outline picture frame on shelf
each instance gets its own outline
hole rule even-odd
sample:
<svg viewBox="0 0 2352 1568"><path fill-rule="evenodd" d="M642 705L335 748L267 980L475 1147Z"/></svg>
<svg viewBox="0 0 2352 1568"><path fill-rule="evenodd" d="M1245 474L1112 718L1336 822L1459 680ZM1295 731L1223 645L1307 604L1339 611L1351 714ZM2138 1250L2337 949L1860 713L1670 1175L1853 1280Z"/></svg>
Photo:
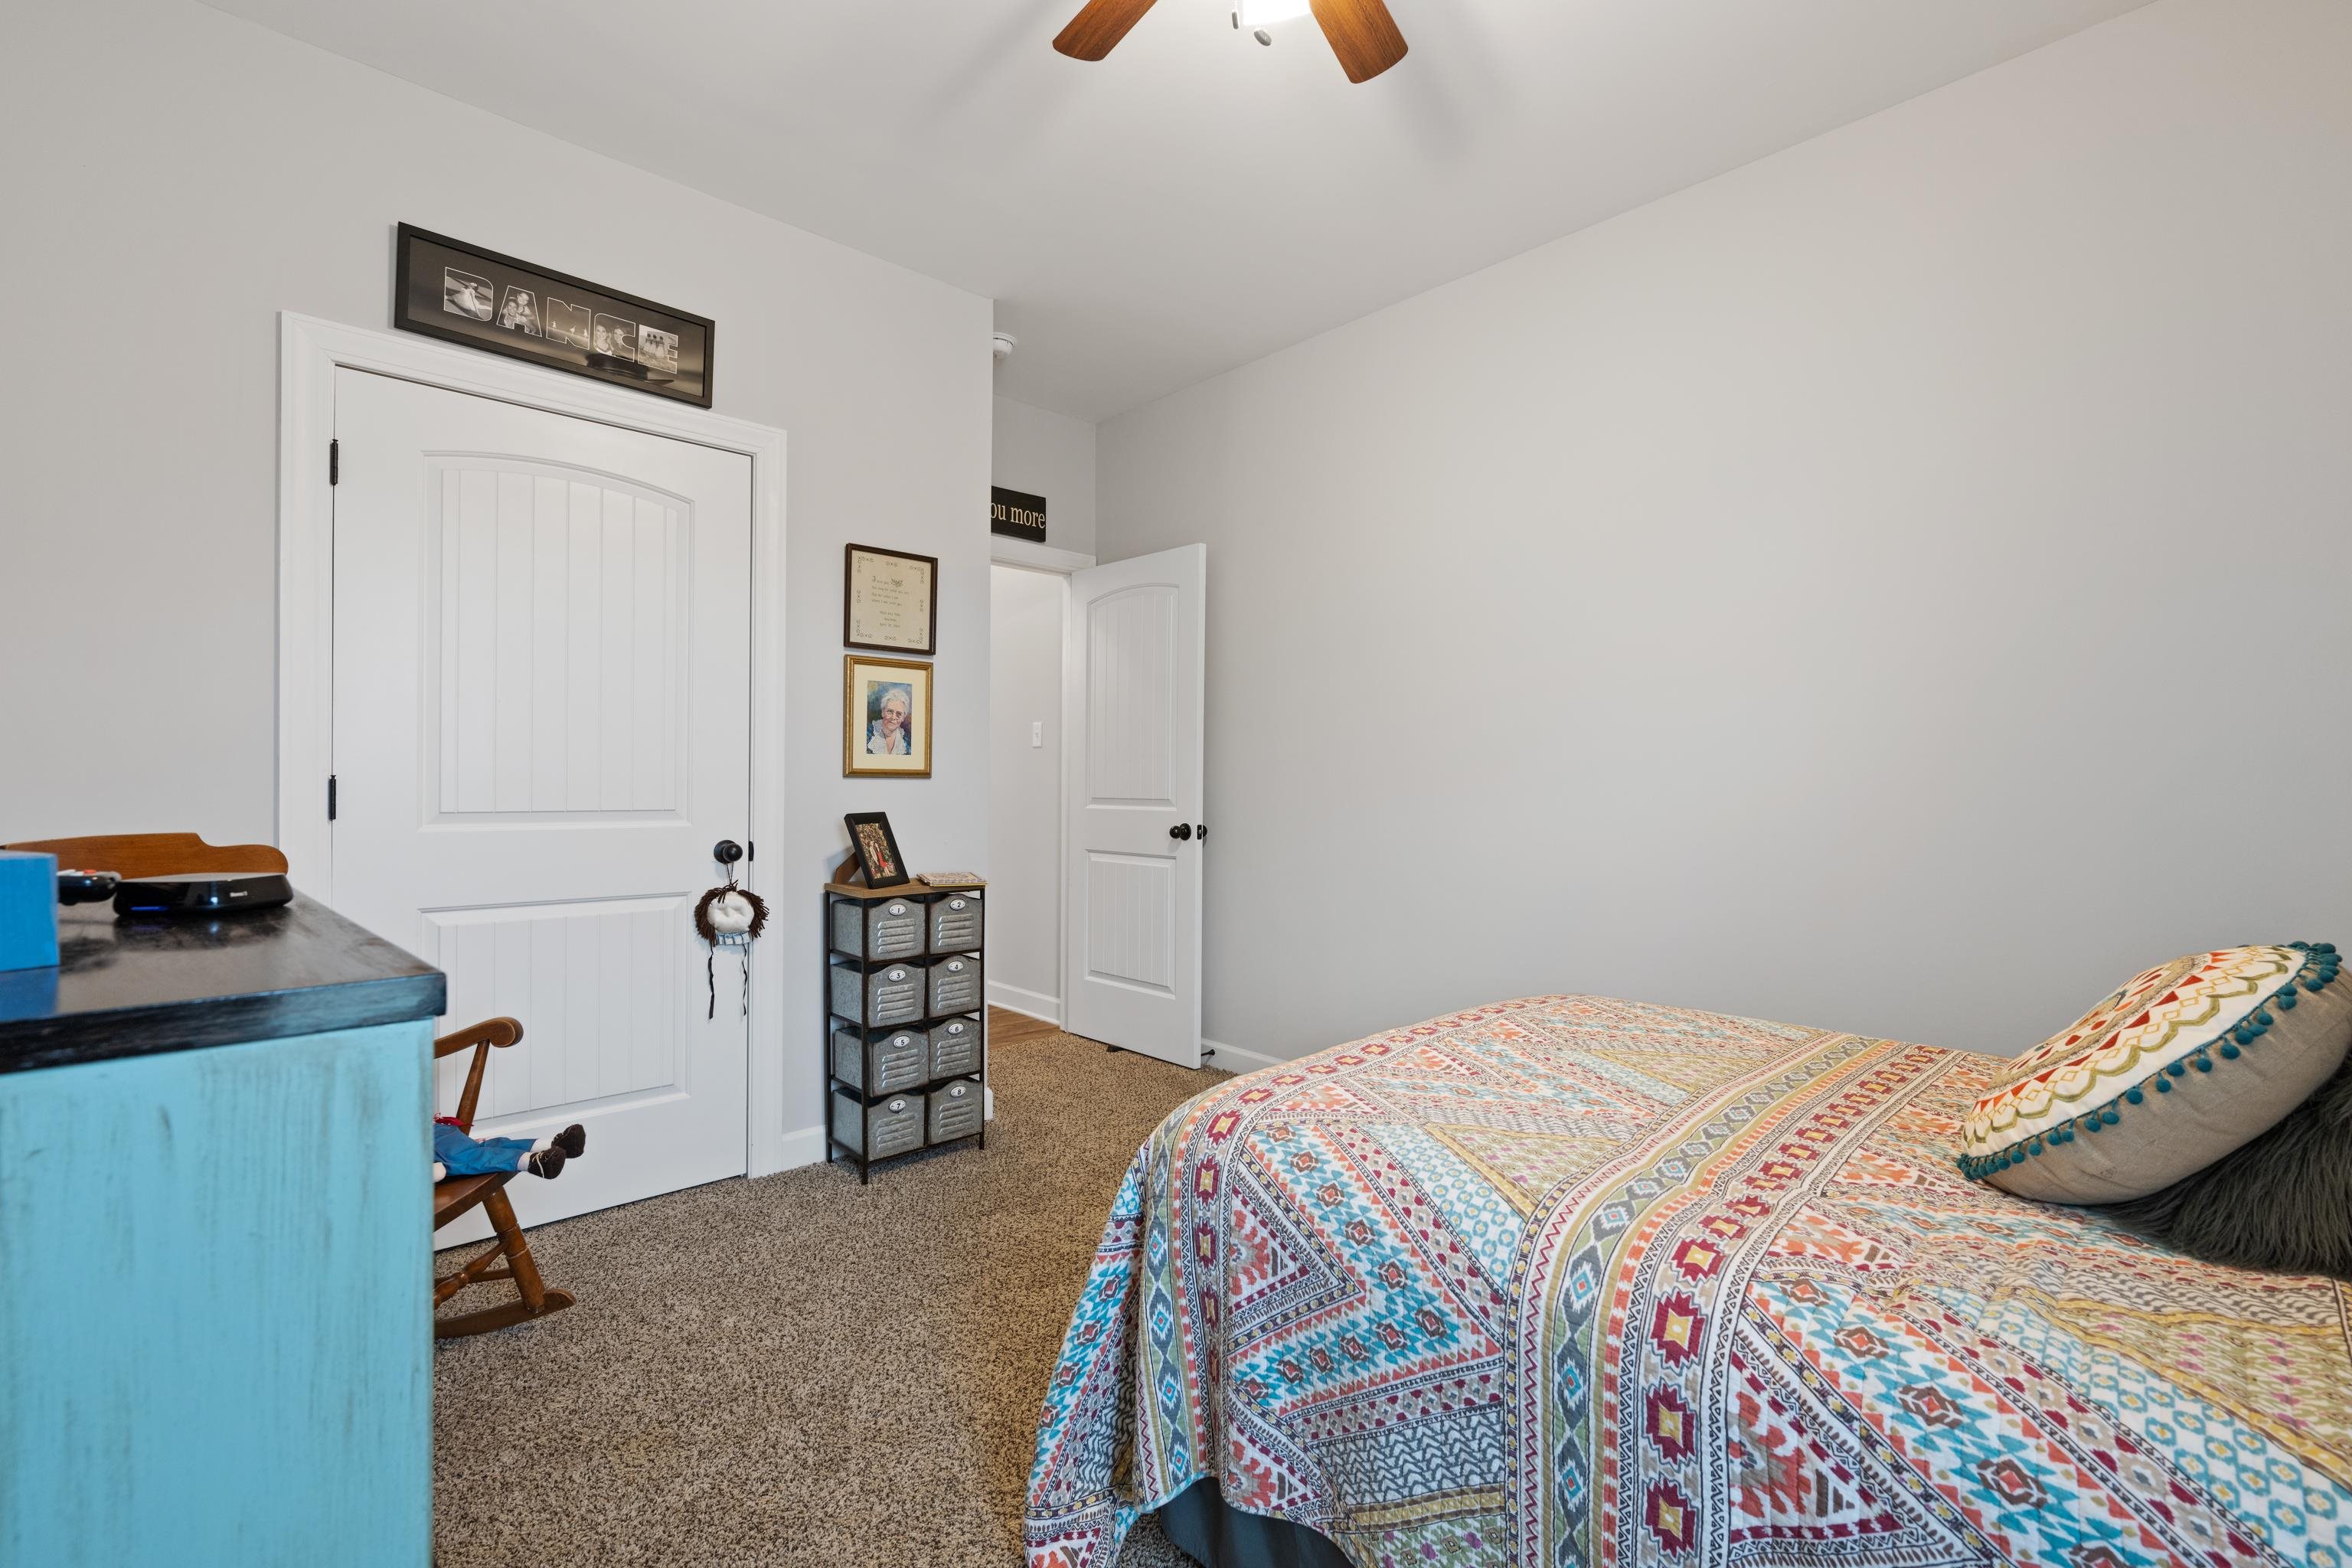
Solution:
<svg viewBox="0 0 2352 1568"><path fill-rule="evenodd" d="M898 846L886 812L845 814L845 820L866 887L877 889L907 885L913 881Z"/></svg>
<svg viewBox="0 0 2352 1568"><path fill-rule="evenodd" d="M845 777L929 777L931 771L932 664L853 654L845 657L845 689L843 720Z"/></svg>
<svg viewBox="0 0 2352 1568"><path fill-rule="evenodd" d="M844 645L887 654L935 656L937 651L937 615L938 558L931 556L850 542L845 548Z"/></svg>

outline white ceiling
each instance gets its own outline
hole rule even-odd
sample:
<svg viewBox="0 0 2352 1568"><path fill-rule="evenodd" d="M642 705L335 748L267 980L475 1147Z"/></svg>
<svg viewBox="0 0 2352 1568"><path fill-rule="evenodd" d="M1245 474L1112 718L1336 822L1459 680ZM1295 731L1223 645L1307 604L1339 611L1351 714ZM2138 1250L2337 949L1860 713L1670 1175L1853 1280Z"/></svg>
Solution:
<svg viewBox="0 0 2352 1568"><path fill-rule="evenodd" d="M1104 63L1071 62L1048 47L1076 0L211 0L221 9L997 300L997 323L1022 342L997 380L1006 396L1097 420L2145 4L2147 0L1388 0L1412 53L1384 78L1349 86L1309 19L1283 24L1267 49L1231 27L1229 0L1162 0ZM532 68L558 37L567 60L607 62L598 91L576 69Z"/></svg>

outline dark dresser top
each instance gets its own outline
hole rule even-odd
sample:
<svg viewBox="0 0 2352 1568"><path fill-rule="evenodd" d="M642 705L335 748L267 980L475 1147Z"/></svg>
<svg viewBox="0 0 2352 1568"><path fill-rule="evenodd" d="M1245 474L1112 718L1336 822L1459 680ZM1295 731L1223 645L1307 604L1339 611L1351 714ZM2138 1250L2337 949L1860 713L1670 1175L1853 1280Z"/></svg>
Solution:
<svg viewBox="0 0 2352 1568"><path fill-rule="evenodd" d="M0 973L0 1073L434 1017L446 1005L444 974L321 905L298 895L290 905L213 917L117 921L108 902L59 909L59 967Z"/></svg>

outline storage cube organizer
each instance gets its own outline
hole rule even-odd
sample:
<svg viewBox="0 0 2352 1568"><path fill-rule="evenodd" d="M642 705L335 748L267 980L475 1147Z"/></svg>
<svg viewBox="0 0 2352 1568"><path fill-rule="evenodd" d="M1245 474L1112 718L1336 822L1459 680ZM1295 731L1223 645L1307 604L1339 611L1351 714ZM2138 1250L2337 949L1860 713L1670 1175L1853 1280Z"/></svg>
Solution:
<svg viewBox="0 0 2352 1568"><path fill-rule="evenodd" d="M982 1005L982 963L978 957L964 955L933 958L929 967L929 1013L932 1017L977 1010Z"/></svg>
<svg viewBox="0 0 2352 1568"><path fill-rule="evenodd" d="M935 1022L929 1032L929 1058L927 1076L933 1080L977 1073L982 1068L982 1026L977 1019L960 1017Z"/></svg>
<svg viewBox="0 0 2352 1568"><path fill-rule="evenodd" d="M977 892L953 892L936 897L929 908L929 951L934 954L978 952L983 942L983 903Z"/></svg>
<svg viewBox="0 0 2352 1568"><path fill-rule="evenodd" d="M911 1152L925 1146L925 1096L919 1093L898 1094L868 1106L856 1096L836 1089L833 1101L833 1137L842 1145L869 1160Z"/></svg>
<svg viewBox="0 0 2352 1568"><path fill-rule="evenodd" d="M976 1079L958 1079L933 1089L929 1096L929 1142L936 1145L981 1132L984 1122L984 1097L982 1084Z"/></svg>
<svg viewBox="0 0 2352 1568"><path fill-rule="evenodd" d="M923 905L907 897L865 904L844 900L833 903L831 942L835 952L860 958L887 960L918 956L926 951L926 927Z"/></svg>
<svg viewBox="0 0 2352 1568"><path fill-rule="evenodd" d="M848 964L834 964L831 973L831 1009L837 1017L870 1027L887 1027L923 1020L926 1003L926 970L915 963L894 963L866 970Z"/></svg>
<svg viewBox="0 0 2352 1568"><path fill-rule="evenodd" d="M985 935L982 886L975 881L945 888L919 884L874 889L861 884L854 855L836 865L824 889L821 927L827 1020L819 1056L827 1100L826 1160L844 1159L856 1167L861 1186L875 1178L875 1166L936 1143L972 1142L984 1151L989 1139L984 1112L988 1059L982 944Z"/></svg>
<svg viewBox="0 0 2352 1568"><path fill-rule="evenodd" d="M929 1036L920 1029L872 1032L851 1028L835 1028L833 1038L832 1071L834 1078L868 1095L923 1087L930 1076Z"/></svg>

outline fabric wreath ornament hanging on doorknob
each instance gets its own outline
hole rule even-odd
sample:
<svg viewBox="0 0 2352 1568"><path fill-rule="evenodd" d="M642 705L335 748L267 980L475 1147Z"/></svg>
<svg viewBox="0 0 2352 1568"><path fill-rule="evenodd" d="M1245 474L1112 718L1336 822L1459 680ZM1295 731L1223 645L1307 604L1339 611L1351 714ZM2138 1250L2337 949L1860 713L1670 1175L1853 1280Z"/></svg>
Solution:
<svg viewBox="0 0 2352 1568"><path fill-rule="evenodd" d="M737 885L731 880L706 891L695 907L694 919L697 932L709 946L706 961L706 977L710 995L708 1017L715 1017L715 954L722 948L737 952L742 973L742 1013L748 1016L749 947L763 931L768 920L768 906L758 896Z"/></svg>

